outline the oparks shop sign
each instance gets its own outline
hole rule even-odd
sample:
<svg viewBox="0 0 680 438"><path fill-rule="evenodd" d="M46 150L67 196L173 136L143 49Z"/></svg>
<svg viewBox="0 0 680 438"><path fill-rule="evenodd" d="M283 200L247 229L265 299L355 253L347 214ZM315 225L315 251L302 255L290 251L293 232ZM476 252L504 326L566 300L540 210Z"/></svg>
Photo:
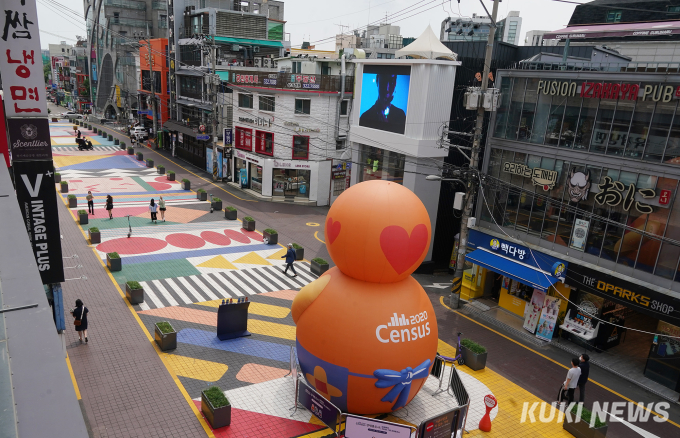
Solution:
<svg viewBox="0 0 680 438"><path fill-rule="evenodd" d="M618 100L638 100L640 93L640 84L630 83L592 82L582 82L581 84L571 81L538 81L537 94L554 96L571 97L579 96L585 98L592 98ZM662 85L656 85L646 84L642 90L641 101L669 102L675 97L680 97L680 86Z"/></svg>

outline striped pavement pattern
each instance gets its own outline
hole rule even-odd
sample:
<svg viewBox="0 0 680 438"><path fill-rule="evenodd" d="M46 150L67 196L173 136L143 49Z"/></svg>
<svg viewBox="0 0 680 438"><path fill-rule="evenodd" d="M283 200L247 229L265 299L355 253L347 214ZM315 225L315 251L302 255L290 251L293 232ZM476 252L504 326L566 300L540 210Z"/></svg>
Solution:
<svg viewBox="0 0 680 438"><path fill-rule="evenodd" d="M269 266L233 271L221 271L212 273L140 282L144 289L145 301L137 306L143 311L186 304L192 304L206 301L245 297L262 293L284 290L300 289L317 278L309 272L310 265L306 262L296 263L297 277L289 276L283 273L282 267Z"/></svg>
<svg viewBox="0 0 680 438"><path fill-rule="evenodd" d="M73 151L78 151L78 146L52 146L54 152ZM121 151L120 146L93 146L93 150L98 151Z"/></svg>

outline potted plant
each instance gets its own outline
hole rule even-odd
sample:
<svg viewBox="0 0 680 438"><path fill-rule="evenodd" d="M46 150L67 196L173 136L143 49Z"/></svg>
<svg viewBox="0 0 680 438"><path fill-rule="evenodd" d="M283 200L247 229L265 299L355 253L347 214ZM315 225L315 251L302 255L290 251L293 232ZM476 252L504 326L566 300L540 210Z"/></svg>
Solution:
<svg viewBox="0 0 680 438"><path fill-rule="evenodd" d="M136 281L127 281L126 284L126 297L131 304L138 304L144 302L144 291L141 285Z"/></svg>
<svg viewBox="0 0 680 438"><path fill-rule="evenodd" d="M66 181L60 181L61 187L61 193L68 193L68 182Z"/></svg>
<svg viewBox="0 0 680 438"><path fill-rule="evenodd" d="M80 209L82 210L78 210L79 221L80 225L84 225L88 224L88 220L89 216L88 211ZM70 203L70 198L69 201Z"/></svg>
<svg viewBox="0 0 680 438"><path fill-rule="evenodd" d="M152 168L154 167L154 163L153 159L148 159L147 158L146 163L147 168Z"/></svg>
<svg viewBox="0 0 680 438"><path fill-rule="evenodd" d="M196 193L197 193L197 199L201 201L206 201L207 199L207 193L204 189L200 188L199 188Z"/></svg>
<svg viewBox="0 0 680 438"><path fill-rule="evenodd" d="M76 208L77 206L77 200L76 195L70 194L68 196L67 194L68 203L68 207L71 208Z"/></svg>
<svg viewBox="0 0 680 438"><path fill-rule="evenodd" d="M55 183L60 183L61 181L61 174L59 173L55 173L54 175L55 179Z"/></svg>
<svg viewBox="0 0 680 438"><path fill-rule="evenodd" d="M292 243L293 248L295 251L296 256L296 260L299 261L304 259L304 248L298 244L296 243Z"/></svg>
<svg viewBox="0 0 680 438"><path fill-rule="evenodd" d="M134 148L130 147L128 147L127 150L128 155L134 155Z"/></svg>
<svg viewBox="0 0 680 438"><path fill-rule="evenodd" d="M137 161L143 161L143 153L141 152L137 152Z"/></svg>
<svg viewBox="0 0 680 438"><path fill-rule="evenodd" d="M225 213L225 218L229 220L236 220L237 218L237 209L231 206L228 206L224 208Z"/></svg>
<svg viewBox="0 0 680 438"><path fill-rule="evenodd" d="M487 350L482 346L469 339L463 339L461 342L461 354L465 365L475 371L481 370L485 368L487 356Z"/></svg>
<svg viewBox="0 0 680 438"><path fill-rule="evenodd" d="M90 227L88 231L91 245L92 244L96 244L101 243L101 237L100 230L96 227Z"/></svg>
<svg viewBox="0 0 680 438"><path fill-rule="evenodd" d="M125 142L120 142L120 148L123 150L127 149L126 148L126 146Z"/></svg>
<svg viewBox="0 0 680 438"><path fill-rule="evenodd" d="M251 217L247 216L242 219L242 228L248 231L254 231L255 229L256 224L255 220Z"/></svg>
<svg viewBox="0 0 680 438"><path fill-rule="evenodd" d="M227 398L219 387L215 386L211 386L210 388L201 392L201 410L213 429L217 429L231 424L231 406Z"/></svg>
<svg viewBox="0 0 680 438"><path fill-rule="evenodd" d="M114 272L121 271L122 267L122 260L120 256L117 252L106 253L107 259L107 266L111 272Z"/></svg>
<svg viewBox="0 0 680 438"><path fill-rule="evenodd" d="M263 231L263 240L265 244L268 244L273 245L278 243L278 235L277 231L271 228L268 228Z"/></svg>
<svg viewBox="0 0 680 438"><path fill-rule="evenodd" d="M117 145L121 144L120 143L120 140L117 138L114 139L114 144Z"/></svg>
<svg viewBox="0 0 680 438"><path fill-rule="evenodd" d="M216 211L221 211L222 209L222 201L220 198L214 197L213 197L211 201L211 207Z"/></svg>
<svg viewBox="0 0 680 438"><path fill-rule="evenodd" d="M191 185L189 180L185 178L181 180L181 188L184 190L189 190L191 189Z"/></svg>
<svg viewBox="0 0 680 438"><path fill-rule="evenodd" d="M155 332L154 337L156 342L161 350L162 351L172 350L177 348L177 333L170 323L166 321L162 321L155 324Z"/></svg>
<svg viewBox="0 0 680 438"><path fill-rule="evenodd" d="M157 168L157 173L162 175L163 174L165 173L165 167L162 165L158 165Z"/></svg>
<svg viewBox="0 0 680 438"><path fill-rule="evenodd" d="M108 139L109 141L113 141L113 137L112 134L108 134Z"/></svg>
<svg viewBox="0 0 680 438"><path fill-rule="evenodd" d="M575 405L572 409L571 414L572 421L568 421L566 416L563 425L563 429L570 433L577 438L605 438L608 428L607 423L600 418L599 415L594 419L593 427L591 427L591 423L593 414L589 409L582 407L581 415L577 419L579 405Z"/></svg>
<svg viewBox="0 0 680 438"><path fill-rule="evenodd" d="M171 181L175 181L175 172L170 170L168 170L166 174L167 180Z"/></svg>
<svg viewBox="0 0 680 438"><path fill-rule="evenodd" d="M318 257L311 260L311 272L316 275L319 276L321 275L329 269L329 265L327 261L321 258Z"/></svg>

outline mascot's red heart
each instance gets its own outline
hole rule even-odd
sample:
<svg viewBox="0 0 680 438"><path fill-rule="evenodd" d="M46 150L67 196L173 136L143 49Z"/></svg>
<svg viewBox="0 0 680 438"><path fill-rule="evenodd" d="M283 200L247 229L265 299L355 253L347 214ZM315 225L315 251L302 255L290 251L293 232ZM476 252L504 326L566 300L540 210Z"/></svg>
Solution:
<svg viewBox="0 0 680 438"><path fill-rule="evenodd" d="M423 223L415 226L410 236L404 228L396 225L389 226L383 229L380 236L380 243L382 251L390 264L399 275L409 269L419 259L426 247L428 239L428 233L427 228Z"/></svg>
<svg viewBox="0 0 680 438"><path fill-rule="evenodd" d="M326 230L330 245L335 241L339 234L341 230L341 224L338 220L334 222L330 216L326 223Z"/></svg>

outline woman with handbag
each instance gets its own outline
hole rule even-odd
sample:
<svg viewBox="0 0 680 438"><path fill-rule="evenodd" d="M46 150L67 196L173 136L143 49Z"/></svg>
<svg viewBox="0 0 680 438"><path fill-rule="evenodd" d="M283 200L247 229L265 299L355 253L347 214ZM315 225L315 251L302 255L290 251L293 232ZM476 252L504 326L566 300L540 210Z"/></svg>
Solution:
<svg viewBox="0 0 680 438"><path fill-rule="evenodd" d="M87 331L88 324L87 319L87 315L89 311L83 304L82 300L78 299L76 301L76 308L71 310L71 313L74 319L75 330L78 332L80 341L82 344L84 336L86 344L88 342Z"/></svg>
<svg viewBox="0 0 680 438"><path fill-rule="evenodd" d="M112 220L113 201L111 196L109 195L107 195L106 202L106 209L108 212L110 220Z"/></svg>

